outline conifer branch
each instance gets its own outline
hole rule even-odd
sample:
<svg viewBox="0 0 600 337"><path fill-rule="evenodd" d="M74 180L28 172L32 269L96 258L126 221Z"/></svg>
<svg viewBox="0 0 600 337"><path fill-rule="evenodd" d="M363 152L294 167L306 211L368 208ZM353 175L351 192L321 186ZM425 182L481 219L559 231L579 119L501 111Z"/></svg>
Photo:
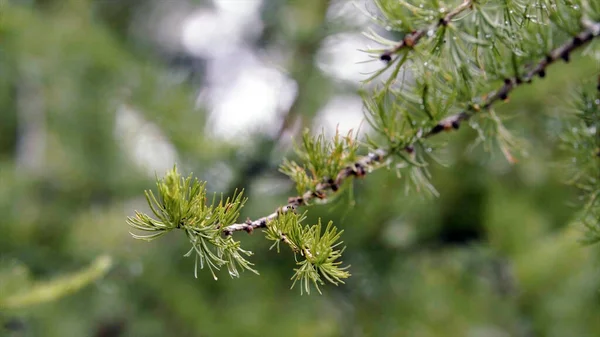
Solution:
<svg viewBox="0 0 600 337"><path fill-rule="evenodd" d="M330 179L324 182L319 183L314 191L308 191L299 196L288 198L288 204L279 208L274 212L264 217L254 220L249 219L245 222L231 225L223 228L223 233L228 236L237 231L245 231L249 233L258 228L265 228L268 222L277 218L281 215L291 211L295 211L298 207L306 205L316 199L324 199L329 191L337 192L344 182L351 177L363 177L372 167L378 163L382 163L389 157L390 152L383 149L378 149L365 156L360 158L354 163L343 168L337 175L335 179Z"/></svg>
<svg viewBox="0 0 600 337"><path fill-rule="evenodd" d="M430 183L425 156L433 150L423 140L441 132L458 129L462 123L483 110L489 110L496 124L501 124L493 114L492 106L499 101L506 101L514 89L524 83L530 83L536 75L543 79L549 66L559 60L569 61L571 53L600 35L600 22L583 20L580 32L576 19L568 25L573 37L536 62L540 51L533 51L526 57L518 57L523 44L510 42L514 35L527 23L536 22L528 19L527 8L514 12L505 2L505 18L491 20L480 8L477 0L465 0L457 7L448 12L435 2L435 10L422 10L411 4L390 1L379 6L393 12L399 7L398 15L387 15L390 21L409 33L398 43L372 35L374 40L393 47L378 56L389 64L366 81L375 78L391 67L392 56L399 53L392 76L385 82L384 89L364 99L367 121L387 143L378 144L368 137L369 148L376 149L364 156L358 156L358 143L351 133L344 137L337 135L330 141L323 136L312 137L308 131L304 135L302 146L297 152L302 164L284 159L280 170L295 182L298 195L288 198L287 203L270 214L257 219L237 223L240 209L247 199L236 193L230 198L206 204L205 184L191 178L181 178L174 168L164 179L157 181L159 192L157 199L149 190L147 197L149 206L156 218L138 212L127 220L131 227L149 233L145 235L132 234L136 239L152 240L175 229L183 229L192 246L187 256L195 253L197 267L207 265L215 277L214 271L225 265L231 276L238 277L238 269L256 272L245 258L252 253L242 249L232 236L237 231L251 232L262 227L267 239L273 241L278 251L281 241L289 246L297 259L293 283L299 282L308 294L312 285L317 288L326 281L337 285L350 275L338 260L344 249L339 240L342 232L329 222L323 232L321 222L311 225L302 225L303 216L295 211L317 200L327 200L355 177L362 177L375 168L381 167L393 156L398 156L397 171L408 167L408 182L414 184L417 189L437 193ZM415 57L411 61L421 61L419 51L412 53L414 45L434 35L438 36L431 47L435 54L421 66L415 65L415 84L395 90L392 86L410 55ZM472 35L449 24L461 20L456 17L470 9L485 23L488 30L478 30ZM490 29L502 32L492 35L502 40L500 48L479 38ZM483 96L478 95L489 90L473 86L480 83L484 87L503 79L503 85ZM476 58L483 55L484 60L471 64L471 46L486 46L485 52L475 49ZM420 15L419 21L425 28L414 30L413 24L404 17ZM502 60L513 56L509 76ZM456 107L456 102L466 102L456 115L447 112ZM551 41L542 50L550 50ZM590 199L595 203L599 192ZM528 65L523 69L518 60ZM599 154L597 145L592 151ZM503 134L497 139L508 139ZM523 34L539 34L534 31Z"/></svg>
<svg viewBox="0 0 600 337"><path fill-rule="evenodd" d="M570 59L570 54L577 49L585 45L600 35L600 22L583 21L584 30L564 44L554 49L534 67L522 77L516 76L505 79L501 88L484 96L484 101L483 105L471 104L466 110L443 119L426 133L419 138L427 138L443 131L448 131L459 128L461 123L467 120L476 113L488 109L497 102L507 100L510 93L517 87L524 83L530 83L535 76L545 77L547 67L561 59L568 63ZM382 149L378 149L347 166L339 172L335 179L319 183L314 191L308 191L299 196L288 198L288 204L279 208L273 213L255 220L249 219L245 222L231 225L223 228L222 232L228 237L237 231L245 231L249 233L258 228L265 228L268 222L275 219L280 215L291 211L295 211L298 207L306 205L314 199L324 199L329 191L336 192L343 183L350 177L361 177L365 175L370 167L374 164L383 162L392 152ZM393 49L384 53L382 59L405 47L411 47L430 29L422 29L408 35ZM457 15L472 5L472 1L464 1L461 5L450 12L436 24L434 28L445 25ZM410 145L403 148L407 153L413 153L414 147Z"/></svg>
<svg viewBox="0 0 600 337"><path fill-rule="evenodd" d="M506 101L510 93L517 87L524 83L530 83L536 75L543 79L546 75L546 71L549 66L560 59L569 62L571 53L577 49L585 45L600 35L600 22L592 22L585 20L581 23L585 29L567 42L551 51L545 58L540 61L521 78L517 75L511 78L506 78L502 86L496 91L483 96L483 104L472 104L465 110L461 112L450 116L442 120L437 124L433 128L423 135L423 139L444 131L448 131L459 128L461 123L467 120L476 113L488 109L494 104L499 101Z"/></svg>
<svg viewBox="0 0 600 337"><path fill-rule="evenodd" d="M405 48L411 48L415 46L423 36L430 34L430 32L434 32L441 27L448 25L452 20L456 16L472 6L474 2L471 0L464 0L463 3L451 11L437 22L429 26L412 32L406 35L396 46L391 49L386 51L379 56L382 61L390 62L392 60L392 56Z"/></svg>

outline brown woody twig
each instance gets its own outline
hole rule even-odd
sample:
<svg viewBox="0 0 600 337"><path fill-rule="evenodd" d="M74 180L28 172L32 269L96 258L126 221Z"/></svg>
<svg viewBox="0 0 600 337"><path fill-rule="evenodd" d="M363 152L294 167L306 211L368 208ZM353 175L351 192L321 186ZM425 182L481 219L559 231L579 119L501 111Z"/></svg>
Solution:
<svg viewBox="0 0 600 337"><path fill-rule="evenodd" d="M469 0L465 0L463 3L451 11L437 22L429 26L412 32L406 35L396 46L391 49L386 51L380 55L380 59L387 62L391 61L393 55L397 53L401 50L405 48L411 48L417 44L421 38L430 32L438 29L443 26L447 26L452 20L456 16L465 10L472 6L473 1Z"/></svg>
<svg viewBox="0 0 600 337"><path fill-rule="evenodd" d="M499 101L506 101L510 93L517 87L524 83L530 83L536 75L543 79L546 75L546 71L549 66L560 59L569 62L571 53L575 50L581 47L600 35L600 22L583 21L584 30L575 36L567 42L551 51L545 58L540 61L529 71L523 76L516 75L513 77L505 79L503 85L497 91L486 94L483 105L473 104L463 111L454 115L447 117L434 126L429 132L425 133L423 137L426 138L444 131L449 131L459 128L462 122L468 120L471 116L480 111L489 109L493 104Z"/></svg>

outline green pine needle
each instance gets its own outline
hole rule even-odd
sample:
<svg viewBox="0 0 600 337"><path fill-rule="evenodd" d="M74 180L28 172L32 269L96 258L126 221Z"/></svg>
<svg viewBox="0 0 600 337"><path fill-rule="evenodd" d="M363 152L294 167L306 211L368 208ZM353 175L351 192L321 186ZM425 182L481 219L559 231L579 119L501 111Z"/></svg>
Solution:
<svg viewBox="0 0 600 337"><path fill-rule="evenodd" d="M277 247L279 253L279 242L285 242L296 255L296 267L294 271L292 289L298 282L302 293L310 294L312 286L321 294L320 286L326 281L335 285L344 284L343 279L350 277L350 273L346 271L350 266L340 267L342 262L338 261L341 257L344 248L338 248L343 242L339 241L343 231L338 231L331 221L330 221L323 232L320 219L316 225L308 226L303 226L301 221L305 219L305 214L300 215L292 213L288 213L269 223L265 231L267 239L274 241L273 247Z"/></svg>
<svg viewBox="0 0 600 337"><path fill-rule="evenodd" d="M315 191L318 184L329 179L335 179L340 171L345 167L357 161L359 144L352 131L348 132L347 136L342 136L337 132L332 140L327 140L323 133L314 138L306 129L302 138L302 145L296 147L296 153L302 161L302 165L296 163L296 162L285 159L279 170L290 177L296 184L297 190L300 195L308 191Z"/></svg>
<svg viewBox="0 0 600 337"><path fill-rule="evenodd" d="M241 248L239 243L231 237L224 237L221 232L221 228L234 224L238 220L240 210L246 202L241 193L236 193L230 198L224 200L222 195L217 204L215 194L211 203L207 205L207 198L206 183L190 177L183 178L174 166L173 170L168 171L163 179L157 179L158 197L151 191L146 191L146 198L150 209L156 218L151 217L143 213L136 211L135 216L127 219L128 224L135 229L151 233L143 235L131 233L134 238L149 241L153 240L175 229L180 229L184 231L192 247L184 256L195 254L195 265L194 274L196 278L198 268L208 267L214 279L218 279L215 272L225 265L231 277L239 277L239 270L247 270L259 274L252 267L252 263L245 258L253 254Z"/></svg>

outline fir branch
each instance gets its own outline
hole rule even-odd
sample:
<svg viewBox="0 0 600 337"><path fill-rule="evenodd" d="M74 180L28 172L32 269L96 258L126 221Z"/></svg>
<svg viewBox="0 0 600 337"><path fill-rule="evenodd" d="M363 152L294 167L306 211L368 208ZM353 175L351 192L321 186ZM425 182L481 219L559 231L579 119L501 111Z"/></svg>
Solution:
<svg viewBox="0 0 600 337"><path fill-rule="evenodd" d="M502 86L497 90L482 97L483 104L470 104L468 108L461 112L450 116L442 120L422 136L426 138L444 131L448 131L459 128L462 122L467 120L476 113L490 108L499 101L506 101L510 93L517 87L525 83L531 83L535 75L543 79L546 75L546 70L552 64L561 59L569 63L571 53L577 49L585 45L600 35L600 22L591 22L586 20L582 23L584 28L582 31L567 42L551 51L545 58L541 60L530 70L522 77L515 76L510 78L506 78Z"/></svg>
<svg viewBox="0 0 600 337"><path fill-rule="evenodd" d="M434 23L429 26L412 32L406 35L397 45L381 54L379 58L383 61L390 62L392 59L392 55L396 54L405 48L412 48L418 43L421 38L434 32L441 27L446 26L459 14L473 6L473 0L464 0L462 4L457 7L441 18L440 18L438 22Z"/></svg>

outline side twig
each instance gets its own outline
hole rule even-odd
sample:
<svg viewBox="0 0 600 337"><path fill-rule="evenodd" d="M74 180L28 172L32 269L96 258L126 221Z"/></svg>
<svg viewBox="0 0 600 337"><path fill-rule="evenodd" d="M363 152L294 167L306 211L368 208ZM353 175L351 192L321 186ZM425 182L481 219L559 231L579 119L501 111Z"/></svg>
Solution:
<svg viewBox="0 0 600 337"><path fill-rule="evenodd" d="M412 32L406 35L396 46L391 49L386 51L380 55L380 59L387 62L391 61L393 55L406 47L411 48L417 44L422 37L428 34L428 32L437 30L441 27L446 26L452 21L452 19L462 12L471 7L473 2L472 0L465 0L463 3L451 11L443 17L439 19L439 21L429 26Z"/></svg>
<svg viewBox="0 0 600 337"><path fill-rule="evenodd" d="M600 22L595 22L583 21L584 30L575 36L567 42L551 51L545 58L541 60L530 70L523 77L516 76L505 79L503 84L499 89L484 96L483 104L471 104L468 108L461 112L443 119L430 130L422 136L426 138L444 131L450 131L454 129L458 129L463 121L466 121L476 113L488 109L494 104L499 101L506 101L510 93L517 87L524 83L531 83L535 75L543 79L546 75L546 71L549 66L560 59L569 62L571 53L575 50L583 46L591 41L596 37L600 36Z"/></svg>

